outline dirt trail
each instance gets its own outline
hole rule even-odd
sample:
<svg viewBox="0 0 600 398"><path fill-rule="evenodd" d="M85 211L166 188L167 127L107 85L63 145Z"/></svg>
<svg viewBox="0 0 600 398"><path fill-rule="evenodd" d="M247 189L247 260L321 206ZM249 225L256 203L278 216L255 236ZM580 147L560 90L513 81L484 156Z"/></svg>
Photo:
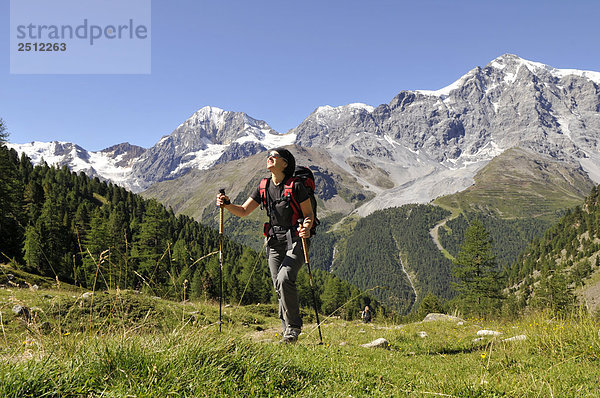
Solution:
<svg viewBox="0 0 600 398"><path fill-rule="evenodd" d="M439 240L439 228L443 226L454 217L450 216L441 221L437 224L429 231L430 235L431 236L433 241L438 248L444 255L445 256L450 259L453 260L453 256L442 246Z"/></svg>

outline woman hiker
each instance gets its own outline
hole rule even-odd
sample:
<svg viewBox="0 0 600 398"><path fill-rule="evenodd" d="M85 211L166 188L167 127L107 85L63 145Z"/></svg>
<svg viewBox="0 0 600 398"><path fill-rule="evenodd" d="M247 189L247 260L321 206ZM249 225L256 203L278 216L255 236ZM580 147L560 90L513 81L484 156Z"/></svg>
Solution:
<svg viewBox="0 0 600 398"><path fill-rule="evenodd" d="M266 203L269 224L265 228L268 263L279 303L279 316L282 322L283 330L282 342L291 343L296 342L301 331L302 323L299 308L299 300L296 280L298 272L304 262L302 238L309 238L312 225L314 221L313 211L309 195L304 185L299 181L295 181L292 188L292 196L300 205L304 221L301 225L293 225L293 210L290 201L284 194L284 187L289 179L293 176L295 168L295 158L289 151L283 148L277 148L268 152L267 163L267 168L271 173L271 177L266 179L266 185L261 192L267 197L265 202L261 196L260 184L243 205L232 204L227 196L219 193L216 202L217 206L222 206L235 216L244 217L250 214L262 203Z"/></svg>

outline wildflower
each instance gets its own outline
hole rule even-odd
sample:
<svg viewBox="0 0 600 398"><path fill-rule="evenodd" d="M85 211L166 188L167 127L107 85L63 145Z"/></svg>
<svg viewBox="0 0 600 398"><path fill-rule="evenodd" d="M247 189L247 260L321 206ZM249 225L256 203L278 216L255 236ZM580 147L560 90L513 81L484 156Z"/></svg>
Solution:
<svg viewBox="0 0 600 398"><path fill-rule="evenodd" d="M487 354L488 353L482 353L481 355L482 359L485 359Z"/></svg>

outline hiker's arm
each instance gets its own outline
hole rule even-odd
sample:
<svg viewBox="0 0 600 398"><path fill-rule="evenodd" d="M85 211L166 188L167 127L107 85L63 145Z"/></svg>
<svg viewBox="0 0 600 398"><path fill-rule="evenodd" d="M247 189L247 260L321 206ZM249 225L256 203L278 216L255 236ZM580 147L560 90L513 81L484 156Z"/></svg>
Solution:
<svg viewBox="0 0 600 398"><path fill-rule="evenodd" d="M300 203L301 208L304 218L303 225L298 229L300 238L310 238L310 230L313 224L314 220L314 216L312 207L310 199L308 199Z"/></svg>
<svg viewBox="0 0 600 398"><path fill-rule="evenodd" d="M230 199L226 195L218 194L217 197L217 206L221 206L221 205L231 213L239 217L244 217L248 215L254 211L260 204L253 199L249 197L243 205L236 205L232 203L228 204L224 204Z"/></svg>

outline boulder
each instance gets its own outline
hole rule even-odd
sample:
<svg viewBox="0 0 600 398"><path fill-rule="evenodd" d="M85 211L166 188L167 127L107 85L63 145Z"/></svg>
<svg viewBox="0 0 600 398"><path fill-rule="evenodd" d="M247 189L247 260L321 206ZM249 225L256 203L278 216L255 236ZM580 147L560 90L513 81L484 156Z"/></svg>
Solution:
<svg viewBox="0 0 600 398"><path fill-rule="evenodd" d="M16 316L20 316L29 317L30 311L30 310L28 307L17 304L15 304L12 309L12 311Z"/></svg>
<svg viewBox="0 0 600 398"><path fill-rule="evenodd" d="M502 334L502 333L497 331L491 330L482 329L477 332L477 336L498 336Z"/></svg>
<svg viewBox="0 0 600 398"><path fill-rule="evenodd" d="M501 340L504 342L521 341L523 341L527 339L527 336L525 335L519 335L505 339Z"/></svg>
<svg viewBox="0 0 600 398"><path fill-rule="evenodd" d="M429 313L423 320L423 322L440 321L448 321L459 322L463 321L462 319L457 317L439 313Z"/></svg>
<svg viewBox="0 0 600 398"><path fill-rule="evenodd" d="M361 347L370 348L380 348L389 349L390 344L389 343L385 338L379 338L369 343L363 344L362 343Z"/></svg>

